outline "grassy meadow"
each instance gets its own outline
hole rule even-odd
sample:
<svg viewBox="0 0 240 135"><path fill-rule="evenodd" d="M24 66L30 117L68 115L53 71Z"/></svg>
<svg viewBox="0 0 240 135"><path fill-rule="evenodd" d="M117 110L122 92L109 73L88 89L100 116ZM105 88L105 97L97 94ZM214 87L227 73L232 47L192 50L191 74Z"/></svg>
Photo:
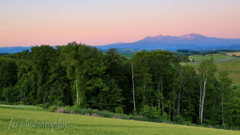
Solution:
<svg viewBox="0 0 240 135"><path fill-rule="evenodd" d="M0 128L1 134L5 135L12 134L10 135L19 134L55 134L68 134L91 135L129 135L127 134L136 135L191 135L239 135L240 131L236 131L217 129L198 127L187 126L170 124L159 123L147 122L143 122L131 120L127 120L107 118L89 116L72 114L68 114L52 112L42 111L34 111L30 109L33 109L28 107L23 111L23 106L19 108L16 106L8 106L0 105ZM36 123L41 123L46 125L55 122L55 128L52 126L47 126L44 128L40 126L33 127L31 124L35 122Z"/></svg>
<svg viewBox="0 0 240 135"><path fill-rule="evenodd" d="M226 55L231 56L235 56L233 55L237 56L240 56L240 52L232 52L230 53L226 53Z"/></svg>
<svg viewBox="0 0 240 135"><path fill-rule="evenodd" d="M240 60L235 60L237 61L230 61L226 62L216 63L217 69L217 71L218 69L217 74L221 71L227 71L229 74L229 76L232 80L232 84L237 86L240 87Z"/></svg>
<svg viewBox="0 0 240 135"><path fill-rule="evenodd" d="M209 59L213 58L214 62L217 62L215 63L225 61L229 61L233 60L238 59L238 58L222 54L214 54L212 55L204 55L206 56L200 55L193 55L189 56L190 61L191 60L194 59L194 62L201 62L203 60Z"/></svg>
<svg viewBox="0 0 240 135"><path fill-rule="evenodd" d="M136 53L118 53L121 55L128 58L132 58L135 54Z"/></svg>
<svg viewBox="0 0 240 135"><path fill-rule="evenodd" d="M217 67L217 71L216 75L218 75L220 71L227 71L229 74L229 76L232 80L232 85L240 87L240 58L236 57L229 56L233 53L226 53L226 54L219 54L207 55L204 56L200 55L193 55L189 56L190 61L191 60L193 59L196 61L194 62L190 62L190 64L192 64L197 67L198 63L199 65L201 61L207 59L211 59L212 56ZM235 52L238 53L240 52ZM230 55L226 55L228 54L229 54Z"/></svg>

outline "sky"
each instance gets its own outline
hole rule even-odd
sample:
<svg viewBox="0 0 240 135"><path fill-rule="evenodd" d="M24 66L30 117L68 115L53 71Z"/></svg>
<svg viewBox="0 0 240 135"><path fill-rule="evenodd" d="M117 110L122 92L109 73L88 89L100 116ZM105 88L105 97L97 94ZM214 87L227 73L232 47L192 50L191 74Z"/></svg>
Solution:
<svg viewBox="0 0 240 135"><path fill-rule="evenodd" d="M230 38L240 38L240 0L0 0L0 47L15 46L50 45L63 45L73 41L84 43L90 45L102 45L120 42L133 42L141 39L147 36L168 35L178 36L190 33L198 33L209 37Z"/></svg>

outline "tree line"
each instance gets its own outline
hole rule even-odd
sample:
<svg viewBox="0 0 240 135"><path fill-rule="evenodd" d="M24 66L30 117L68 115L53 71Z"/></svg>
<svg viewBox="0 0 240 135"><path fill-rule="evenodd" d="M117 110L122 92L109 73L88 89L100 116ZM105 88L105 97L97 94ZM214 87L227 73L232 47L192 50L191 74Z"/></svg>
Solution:
<svg viewBox="0 0 240 135"><path fill-rule="evenodd" d="M146 51L137 52L131 59L122 56L114 49L110 49L105 53L96 48L74 42L64 46L57 46L56 49L47 45L36 46L10 57L8 55L0 57L0 102L19 104L36 105L43 104L48 106L52 105L67 106L77 105L81 108L89 108L114 112L117 109L122 109L125 114L141 115L148 118L155 119L165 119L171 121L181 119L190 123L214 125L219 125L225 127L240 126L240 91L231 86L231 80L228 76L228 72L222 71L216 76L216 67L211 59L202 61L200 65L196 67L183 62L179 64L179 58L169 51L155 50L150 52Z"/></svg>

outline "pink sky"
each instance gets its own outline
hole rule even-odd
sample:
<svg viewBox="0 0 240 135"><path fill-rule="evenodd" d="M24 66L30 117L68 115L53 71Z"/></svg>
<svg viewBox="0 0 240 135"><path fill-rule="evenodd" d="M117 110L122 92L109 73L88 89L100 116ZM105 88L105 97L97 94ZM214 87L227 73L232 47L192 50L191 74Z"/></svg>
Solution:
<svg viewBox="0 0 240 135"><path fill-rule="evenodd" d="M101 45L119 42L131 42L142 39L147 36L164 35L174 35L178 36L190 33L198 33L207 36L225 38L240 38L240 0L153 0L80 0L43 0L39 1L31 0L7 0L0 3L0 47L9 46L26 46L46 44L51 45L62 45L72 41L80 42L92 45Z"/></svg>

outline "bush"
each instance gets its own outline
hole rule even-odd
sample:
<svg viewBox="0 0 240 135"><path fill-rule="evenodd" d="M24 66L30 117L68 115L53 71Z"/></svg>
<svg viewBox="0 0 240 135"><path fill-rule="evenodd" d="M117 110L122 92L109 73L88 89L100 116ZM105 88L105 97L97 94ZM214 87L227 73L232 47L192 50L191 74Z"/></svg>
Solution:
<svg viewBox="0 0 240 135"><path fill-rule="evenodd" d="M161 117L162 121L167 121L168 119L168 115L165 111Z"/></svg>
<svg viewBox="0 0 240 135"><path fill-rule="evenodd" d="M184 125L192 125L192 122L190 121L186 121L185 120Z"/></svg>
<svg viewBox="0 0 240 135"><path fill-rule="evenodd" d="M151 107L147 105L146 105L140 110L140 114L148 119L155 119L159 117L159 113L156 107Z"/></svg>
<svg viewBox="0 0 240 135"><path fill-rule="evenodd" d="M122 114L124 113L122 112L124 112L122 107L116 107L115 109L115 113Z"/></svg>
<svg viewBox="0 0 240 135"><path fill-rule="evenodd" d="M14 87L10 86L11 87L7 87L3 88L2 95L2 96L6 101L6 102L10 103L14 103L18 102L18 99L17 101L19 93L18 92L15 88L14 90Z"/></svg>
<svg viewBox="0 0 240 135"><path fill-rule="evenodd" d="M125 119L136 120L143 121L147 121L147 119L142 116L139 116L131 114L129 115L123 114L123 109L121 107L117 109L116 107L116 112L119 112L117 113L110 112L108 111L103 111L105 110L101 111L96 109L80 109L79 107L75 106L67 106L63 108L59 108L55 111L62 113L71 113L85 115L91 116L104 117L110 118Z"/></svg>
<svg viewBox="0 0 240 135"><path fill-rule="evenodd" d="M174 119L173 121L178 124L183 124L184 122L184 120L182 116L181 115L177 115Z"/></svg>
<svg viewBox="0 0 240 135"><path fill-rule="evenodd" d="M59 108L55 105L53 105L49 107L49 111L52 112L54 112Z"/></svg>
<svg viewBox="0 0 240 135"><path fill-rule="evenodd" d="M59 108L55 111L61 113L65 113L65 109L63 108Z"/></svg>
<svg viewBox="0 0 240 135"><path fill-rule="evenodd" d="M150 118L151 117L150 112L151 114L150 107L147 105L146 105L142 107L140 111L140 115L145 116L143 117Z"/></svg>

